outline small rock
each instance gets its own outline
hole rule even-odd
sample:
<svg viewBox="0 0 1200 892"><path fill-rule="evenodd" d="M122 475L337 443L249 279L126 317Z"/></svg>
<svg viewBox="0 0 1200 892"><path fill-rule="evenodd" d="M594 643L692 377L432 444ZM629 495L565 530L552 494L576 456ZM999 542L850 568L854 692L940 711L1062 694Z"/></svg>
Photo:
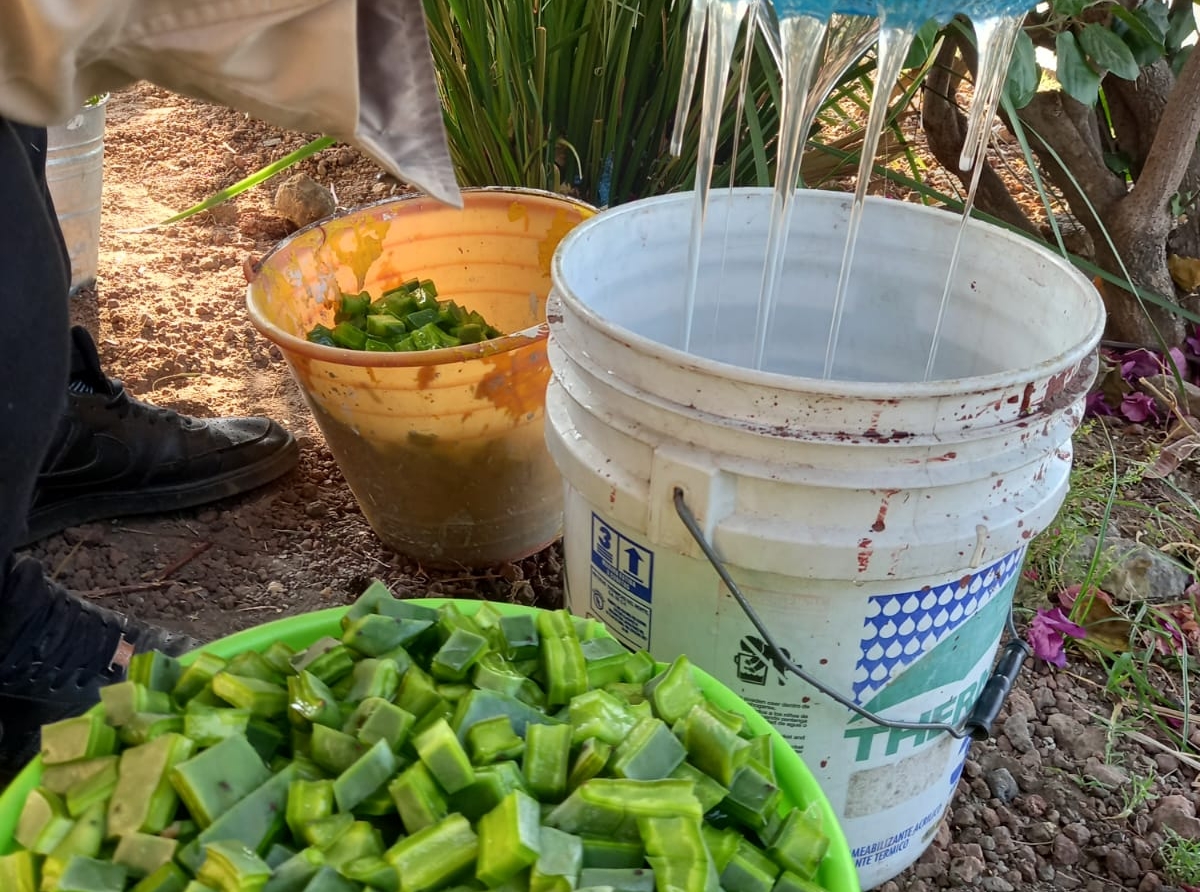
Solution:
<svg viewBox="0 0 1200 892"><path fill-rule="evenodd" d="M985 779L992 796L1004 803L1012 801L1020 792L1017 782L1007 768L998 768L986 773Z"/></svg>
<svg viewBox="0 0 1200 892"><path fill-rule="evenodd" d="M298 227L303 227L331 215L336 209L336 203L331 191L317 183L305 174L296 174L280 185L275 195L275 208L283 216Z"/></svg>
<svg viewBox="0 0 1200 892"><path fill-rule="evenodd" d="M1119 766L1102 762L1096 758L1088 759L1084 767L1084 774L1109 789L1115 789L1127 783L1129 779L1128 772Z"/></svg>
<svg viewBox="0 0 1200 892"><path fill-rule="evenodd" d="M1062 713L1049 716L1047 721L1058 747L1068 752L1078 761L1084 761L1104 751L1105 743L1105 734L1103 729L1097 726L1085 726L1075 719Z"/></svg>
<svg viewBox="0 0 1200 892"><path fill-rule="evenodd" d="M1025 834L1025 838L1029 843L1036 844L1048 843L1055 839L1057 835L1056 827L1051 823L1043 821L1031 823L1027 829Z"/></svg>
<svg viewBox="0 0 1200 892"><path fill-rule="evenodd" d="M1032 733L1028 719L1024 714L1018 713L1009 716L1005 721L1002 729L1004 736L1012 745L1017 752L1024 753L1033 749Z"/></svg>
<svg viewBox="0 0 1200 892"><path fill-rule="evenodd" d="M268 583L266 589L267 594L276 596L284 594L286 591L286 587L279 581L275 580Z"/></svg>
<svg viewBox="0 0 1200 892"><path fill-rule="evenodd" d="M1158 830L1169 829L1186 838L1200 838L1200 820L1195 817L1195 806L1189 798L1181 795L1171 795L1163 798L1152 811L1152 826Z"/></svg>
<svg viewBox="0 0 1200 892"><path fill-rule="evenodd" d="M984 861L980 858L972 855L953 859L950 864L947 876L953 884L964 885L973 885L977 883L986 868Z"/></svg>
<svg viewBox="0 0 1200 892"><path fill-rule="evenodd" d="M1128 603L1161 602L1179 598L1190 582L1190 574L1162 552L1132 540L1116 537L1110 537L1105 540L1101 564L1111 568L1098 585L1116 601ZM1075 565L1082 570L1077 578L1082 578L1093 558L1097 542L1096 537L1085 537L1075 547L1068 558L1067 567ZM1074 571L1067 568L1068 575Z"/></svg>
<svg viewBox="0 0 1200 892"><path fill-rule="evenodd" d="M1078 846L1082 846L1088 844L1092 836L1090 829L1084 824L1080 822L1075 822L1063 826L1062 834Z"/></svg>
<svg viewBox="0 0 1200 892"><path fill-rule="evenodd" d="M1007 699L1007 710L1010 717L1023 716L1028 722L1037 718L1037 712L1034 703L1029 694L1022 690L1014 689L1010 693Z"/></svg>
<svg viewBox="0 0 1200 892"><path fill-rule="evenodd" d="M1060 833L1053 840L1050 852L1053 863L1064 866L1074 865L1080 859L1080 852L1078 846L1064 834Z"/></svg>
<svg viewBox="0 0 1200 892"><path fill-rule="evenodd" d="M1158 774L1161 776L1171 774L1179 770L1180 764L1178 760L1174 755L1167 753L1157 753L1154 757L1154 761L1156 765Z"/></svg>
<svg viewBox="0 0 1200 892"><path fill-rule="evenodd" d="M986 892L1014 892L1015 887L1007 880L1001 877L993 876L982 878L979 886Z"/></svg>
<svg viewBox="0 0 1200 892"><path fill-rule="evenodd" d="M1148 872L1142 879L1137 888L1137 892L1156 892L1163 887L1162 880L1157 873Z"/></svg>
<svg viewBox="0 0 1200 892"><path fill-rule="evenodd" d="M1136 859L1129 852L1115 848L1110 850L1105 859L1105 866L1110 873L1123 879L1133 879L1142 876L1142 870Z"/></svg>
<svg viewBox="0 0 1200 892"><path fill-rule="evenodd" d="M313 519L324 517L327 512L327 508L321 501L312 501L305 508L305 515Z"/></svg>
<svg viewBox="0 0 1200 892"><path fill-rule="evenodd" d="M200 512L197 516L197 521L205 524L209 524L215 521L219 518L219 512L213 509L207 509Z"/></svg>

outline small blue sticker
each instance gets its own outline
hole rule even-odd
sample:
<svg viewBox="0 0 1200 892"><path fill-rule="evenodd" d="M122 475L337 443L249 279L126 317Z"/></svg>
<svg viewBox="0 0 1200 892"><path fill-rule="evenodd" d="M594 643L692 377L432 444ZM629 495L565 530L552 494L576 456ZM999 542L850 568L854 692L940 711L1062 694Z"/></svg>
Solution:
<svg viewBox="0 0 1200 892"><path fill-rule="evenodd" d="M633 649L648 649L650 641L651 612L653 585L654 553L619 532L597 515L592 514L591 587L588 615L605 623L617 639Z"/></svg>

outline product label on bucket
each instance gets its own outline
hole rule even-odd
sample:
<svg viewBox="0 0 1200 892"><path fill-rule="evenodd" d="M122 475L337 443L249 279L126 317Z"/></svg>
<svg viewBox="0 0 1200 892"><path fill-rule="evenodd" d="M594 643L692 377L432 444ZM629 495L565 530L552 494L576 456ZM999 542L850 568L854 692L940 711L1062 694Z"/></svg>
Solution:
<svg viewBox="0 0 1200 892"><path fill-rule="evenodd" d="M650 645L654 561L654 552L618 532L593 512L590 575L590 598L587 615L605 623L616 638L632 649L648 649Z"/></svg>

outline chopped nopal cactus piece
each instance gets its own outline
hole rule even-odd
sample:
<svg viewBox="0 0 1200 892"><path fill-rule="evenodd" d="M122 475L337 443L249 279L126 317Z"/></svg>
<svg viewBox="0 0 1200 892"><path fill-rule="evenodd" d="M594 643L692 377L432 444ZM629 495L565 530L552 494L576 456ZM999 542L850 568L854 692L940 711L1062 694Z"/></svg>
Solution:
<svg viewBox="0 0 1200 892"><path fill-rule="evenodd" d="M669 725L685 717L694 706L705 702L705 698L695 679L692 665L685 656L680 655L671 663L669 667L646 683L646 693L650 698L657 716Z"/></svg>
<svg viewBox="0 0 1200 892"><path fill-rule="evenodd" d="M168 692L152 689L133 681L127 680L102 687L100 691L100 697L103 704L105 717L109 724L119 726L126 724L138 713L170 714L174 709Z"/></svg>
<svg viewBox="0 0 1200 892"><path fill-rule="evenodd" d="M638 723L626 738L617 745L611 766L614 776L645 780L668 778L686 758L686 750L664 722L656 718L648 718Z"/></svg>
<svg viewBox="0 0 1200 892"><path fill-rule="evenodd" d="M380 740L386 740L393 751L398 751L407 740L410 732L415 723L415 716L383 698L371 697L360 702L345 723L342 729L345 733L355 736L360 742L369 746Z"/></svg>
<svg viewBox="0 0 1200 892"><path fill-rule="evenodd" d="M115 754L44 767L40 784L44 788L63 797L71 787L92 776L105 770L108 765L116 765L119 759Z"/></svg>
<svg viewBox="0 0 1200 892"><path fill-rule="evenodd" d="M352 765L369 748L355 738L336 729L323 725L313 725L310 746L310 754L313 761L324 770L335 775L340 774Z"/></svg>
<svg viewBox="0 0 1200 892"><path fill-rule="evenodd" d="M691 708L682 724L682 741L694 766L727 787L731 785L737 771L744 763L748 754L749 743L699 703Z"/></svg>
<svg viewBox="0 0 1200 892"><path fill-rule="evenodd" d="M387 740L379 740L334 780L334 793L339 809L344 812L350 812L365 799L386 783L395 773L397 765L396 757ZM447 731L457 743L447 725Z"/></svg>
<svg viewBox="0 0 1200 892"><path fill-rule="evenodd" d="M187 875L175 863L167 863L141 880L132 888L131 892L184 892L189 882Z"/></svg>
<svg viewBox="0 0 1200 892"><path fill-rule="evenodd" d="M757 830L766 827L770 817L777 814L782 798L782 792L775 783L773 777L765 773L755 763L748 763L736 769L728 794L723 802L723 808L742 823Z"/></svg>
<svg viewBox="0 0 1200 892"><path fill-rule="evenodd" d="M118 778L118 760L112 759L102 770L74 784L67 792L65 798L68 812L73 817L78 817L96 803L106 803L111 796L116 786Z"/></svg>
<svg viewBox="0 0 1200 892"><path fill-rule="evenodd" d="M288 708L288 690L280 685L258 679L241 677L225 671L221 671L214 675L211 681L213 693L231 705L249 710L253 716L272 718L282 716Z"/></svg>
<svg viewBox="0 0 1200 892"><path fill-rule="evenodd" d="M178 797L169 779L171 768L191 757L195 749L194 742L180 734L167 734L148 743L125 750L121 755L118 770L118 782L108 806L108 830L110 835L117 836L135 832L158 833L172 821L178 802Z"/></svg>
<svg viewBox="0 0 1200 892"><path fill-rule="evenodd" d="M294 672L291 661L296 653L295 649L283 641L274 641L263 651L262 656L265 662L278 672L281 676L286 677Z"/></svg>
<svg viewBox="0 0 1200 892"><path fill-rule="evenodd" d="M435 682L431 676L419 667L414 665L403 674L395 700L396 704L419 719L445 701L437 691Z"/></svg>
<svg viewBox="0 0 1200 892"><path fill-rule="evenodd" d="M766 854L744 838L739 838L736 851L720 874L720 886L729 892L770 892L780 871L780 867L773 862Z"/></svg>
<svg viewBox="0 0 1200 892"><path fill-rule="evenodd" d="M594 778L579 787L547 816L546 824L569 832L608 836L616 839L635 840L639 838L636 820L641 817L666 817L679 816L700 818L703 814L690 781L674 779L646 781L611 778Z"/></svg>
<svg viewBox="0 0 1200 892"><path fill-rule="evenodd" d="M587 690L587 676L586 665L571 615L564 610L542 612L537 615L537 626L541 643L539 655L541 670L545 680L545 691L548 706L559 706L568 704L572 698Z"/></svg>
<svg viewBox="0 0 1200 892"><path fill-rule="evenodd" d="M42 855L49 854L67 834L74 825L61 798L47 790L38 787L30 793L25 802L15 832L15 839L25 848Z"/></svg>
<svg viewBox="0 0 1200 892"><path fill-rule="evenodd" d="M260 892L271 874L271 869L256 853L240 843L224 841L218 841L205 846L205 859L195 879L224 892Z"/></svg>
<svg viewBox="0 0 1200 892"><path fill-rule="evenodd" d="M467 733L475 723L500 715L509 716L514 732L525 737L528 724L560 724L559 720L547 715L539 709L517 699L492 690L473 690L456 704L451 723L461 741L465 742Z"/></svg>
<svg viewBox="0 0 1200 892"><path fill-rule="evenodd" d="M140 684L149 689L168 693L172 692L183 670L182 666L176 658L157 651L138 651L130 660L127 672L127 680Z"/></svg>
<svg viewBox="0 0 1200 892"><path fill-rule="evenodd" d="M476 771L476 779L474 783L448 798L451 811L457 811L472 821L477 820L498 805L510 793L515 790L528 791L520 766L514 761L505 761L479 767Z"/></svg>
<svg viewBox="0 0 1200 892"><path fill-rule="evenodd" d="M447 884L453 877L468 869L475 863L478 849L478 838L465 817L452 813L440 821L400 840L385 853L384 857L393 867L399 876L402 892L431 892Z"/></svg>
<svg viewBox="0 0 1200 892"><path fill-rule="evenodd" d="M290 717L302 726L305 722L340 728L342 722L338 701L328 686L316 676L307 670L301 670L298 675L289 676L286 682Z"/></svg>
<svg viewBox="0 0 1200 892"><path fill-rule="evenodd" d="M467 733L467 748L474 765L484 765L499 761L519 758L524 751L525 743L513 730L509 716L496 716L474 724Z"/></svg>
<svg viewBox="0 0 1200 892"><path fill-rule="evenodd" d="M573 743L578 744L590 738L596 738L615 747L625 741L639 721L637 714L607 691L591 690L572 698L567 710L568 720L573 729Z"/></svg>
<svg viewBox="0 0 1200 892"><path fill-rule="evenodd" d="M333 814L334 798L333 781L328 779L312 780L293 780L288 789L286 812L286 823L295 837L302 837L304 827L311 822L328 817Z"/></svg>
<svg viewBox="0 0 1200 892"><path fill-rule="evenodd" d="M356 620L366 615L379 612L379 605L383 602L396 601L385 583L375 578L347 610L341 621L341 625L344 630Z"/></svg>
<svg viewBox="0 0 1200 892"><path fill-rule="evenodd" d="M372 889L377 889L383 892L399 892L400 888L399 876L391 865L380 856L366 856L346 863L340 868L340 872L348 879L364 884Z"/></svg>
<svg viewBox="0 0 1200 892"><path fill-rule="evenodd" d="M504 656L510 660L537 659L540 648L540 639L538 634L536 616L531 614L520 614L513 616L502 616L499 621L499 627L504 647Z"/></svg>
<svg viewBox="0 0 1200 892"><path fill-rule="evenodd" d="M613 746L596 738L588 738L582 745L576 758L569 771L567 782L567 790L572 791L593 777L597 776L606 766L613 752Z"/></svg>
<svg viewBox="0 0 1200 892"><path fill-rule="evenodd" d="M271 777L271 773L245 736L239 735L227 738L172 768L169 778L172 785L200 827L206 827L245 796L259 787Z"/></svg>
<svg viewBox="0 0 1200 892"><path fill-rule="evenodd" d="M325 865L324 855L320 850L310 846L302 850L274 869L271 877L265 885L262 892L302 892L321 867Z"/></svg>
<svg viewBox="0 0 1200 892"><path fill-rule="evenodd" d="M42 881L49 886L51 880L61 877L68 862L75 856L94 858L99 857L105 836L105 819L106 803L98 802L80 816L70 830L48 855L42 865Z"/></svg>
<svg viewBox="0 0 1200 892"><path fill-rule="evenodd" d="M803 878L790 871L786 870L777 878L771 892L826 892L823 886L812 880Z"/></svg>
<svg viewBox="0 0 1200 892"><path fill-rule="evenodd" d="M113 754L116 743L116 731L106 723L102 712L94 711L85 715L45 725L41 732L41 756L44 765L52 765Z"/></svg>
<svg viewBox="0 0 1200 892"><path fill-rule="evenodd" d="M627 683L643 685L653 678L657 670L656 662L651 655L645 651L637 651L632 654L625 664L624 669L624 679Z"/></svg>
<svg viewBox="0 0 1200 892"><path fill-rule="evenodd" d="M701 805L702 811L706 813L718 805L728 794L728 789L686 761L680 763L669 776L673 778L689 780L694 783L694 792Z"/></svg>
<svg viewBox="0 0 1200 892"><path fill-rule="evenodd" d="M125 868L121 865L84 856L74 856L68 861L55 889L59 892L124 892L127 875Z"/></svg>
<svg viewBox="0 0 1200 892"><path fill-rule="evenodd" d="M793 809L786 816L767 853L775 862L805 880L814 877L829 848L830 841L822 828L821 814L814 805L805 810Z"/></svg>
<svg viewBox="0 0 1200 892"><path fill-rule="evenodd" d="M583 850L582 869L595 868L619 869L626 868L637 868L644 864L645 853L640 841L626 841L590 836L582 836ZM585 878L581 874L581 883Z"/></svg>
<svg viewBox="0 0 1200 892"><path fill-rule="evenodd" d="M222 891L206 884L202 883L197 880L191 880L184 889L184 892L222 892Z"/></svg>
<svg viewBox="0 0 1200 892"><path fill-rule="evenodd" d="M402 647L432 624L384 616L379 614L368 614L354 620L346 627L343 639L345 644L366 657L376 657L398 647Z"/></svg>
<svg viewBox="0 0 1200 892"><path fill-rule="evenodd" d="M534 864L540 851L541 813L539 802L520 790L507 794L498 806L481 818L478 823L479 853L475 876L490 888L499 885Z"/></svg>
<svg viewBox="0 0 1200 892"><path fill-rule="evenodd" d="M258 651L245 651L229 659L225 670L232 674L244 677L254 678L280 685L284 684L285 678L285 673L281 672L269 662Z"/></svg>
<svg viewBox="0 0 1200 892"><path fill-rule="evenodd" d="M215 675L225 667L227 661L211 653L206 651L200 653L189 666L183 670L173 691L173 697L177 703L185 704L199 694L208 686Z"/></svg>
<svg viewBox="0 0 1200 892"><path fill-rule="evenodd" d="M522 763L522 768L529 791L544 801L559 801L566 794L573 730L570 725L532 725L527 728L526 745Z"/></svg>
<svg viewBox="0 0 1200 892"><path fill-rule="evenodd" d="M204 706L193 706L194 700L184 715L183 731L186 736L194 740L198 746L205 747L212 746L227 738L239 735L245 735L252 715L248 709L236 708L220 708Z"/></svg>
<svg viewBox="0 0 1200 892"><path fill-rule="evenodd" d="M486 636L460 628L455 629L434 655L430 663L430 673L439 680L456 682L466 679L472 667L490 649Z"/></svg>
<svg viewBox="0 0 1200 892"><path fill-rule="evenodd" d="M306 670L328 685L332 685L351 672L354 664L354 658L349 648L339 642L335 647L330 648L303 665L295 668Z"/></svg>
<svg viewBox="0 0 1200 892"><path fill-rule="evenodd" d="M422 761L428 768L443 789L451 794L471 784L475 778L474 769L467 754L453 731L445 719L439 719L426 730L414 736L413 745Z"/></svg>
<svg viewBox="0 0 1200 892"><path fill-rule="evenodd" d="M530 876L530 892L574 892L582 866L582 840L577 836L544 825L540 830L539 853Z"/></svg>
<svg viewBox="0 0 1200 892"><path fill-rule="evenodd" d="M622 868L594 868L584 867L580 872L579 889L602 887L610 888L617 892L656 892L656 872L641 866L642 862L640 859L637 866Z"/></svg>
<svg viewBox="0 0 1200 892"><path fill-rule="evenodd" d="M341 813L312 821L305 825L302 832L302 838L311 845L324 852L336 843L356 823L353 814Z"/></svg>
<svg viewBox="0 0 1200 892"><path fill-rule="evenodd" d="M182 734L184 726L183 716L175 713L137 713L117 729L118 740L126 746L134 746L143 744L169 733Z"/></svg>
<svg viewBox="0 0 1200 892"><path fill-rule="evenodd" d="M360 887L355 883L344 877L333 868L328 866L323 866L318 871L304 888L304 892L360 892Z"/></svg>
<svg viewBox="0 0 1200 892"><path fill-rule="evenodd" d="M0 888L12 892L36 892L37 886L37 865L33 853L26 850L20 850L7 855L0 855Z"/></svg>
<svg viewBox="0 0 1200 892"><path fill-rule="evenodd" d="M445 797L427 766L422 762L416 762L398 775L388 786L388 791L395 803L402 822L407 830L411 834L437 823L448 814L448 806Z"/></svg>
<svg viewBox="0 0 1200 892"><path fill-rule="evenodd" d="M365 659L358 662L352 671L352 683L344 698L347 702L356 703L371 698L390 700L395 697L400 685L402 670L400 665L394 657L375 659Z"/></svg>
<svg viewBox="0 0 1200 892"><path fill-rule="evenodd" d="M120 837L112 857L114 862L124 865L131 877L139 878L149 876L172 862L179 844L177 840L158 835L134 833Z"/></svg>
<svg viewBox="0 0 1200 892"><path fill-rule="evenodd" d="M384 850L381 833L378 828L367 821L354 821L349 829L324 850L327 863L340 871L347 864L358 859L371 856L380 857Z"/></svg>
<svg viewBox="0 0 1200 892"><path fill-rule="evenodd" d="M191 842L180 851L176 858L182 865L195 872L203 861L203 847L209 843L219 841L236 841L255 851L265 850L274 842L283 828L288 789L292 781L300 777L297 762L292 762L261 786L218 817Z"/></svg>

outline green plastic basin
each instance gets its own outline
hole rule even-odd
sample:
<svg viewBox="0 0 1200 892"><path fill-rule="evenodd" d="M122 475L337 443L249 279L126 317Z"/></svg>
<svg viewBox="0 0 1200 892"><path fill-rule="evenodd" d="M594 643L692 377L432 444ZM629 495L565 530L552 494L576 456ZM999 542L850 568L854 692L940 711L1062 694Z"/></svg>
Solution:
<svg viewBox="0 0 1200 892"><path fill-rule="evenodd" d="M836 816L817 783L801 759L766 721L738 696L697 668L697 679L706 694L717 706L743 714L754 734L770 733L773 740L776 771L788 803L804 807L816 801L824 816L824 827L831 840L830 850L816 879L830 892L860 892L861 888L850 851ZM245 630L206 645L203 649L226 659L248 650L262 651L277 640L300 650L325 636L341 637L340 621L347 608L340 607L289 617ZM12 851L15 826L26 798L40 780L42 768L40 758L30 763L13 781L0 797L0 854ZM499 603L491 603L499 612L511 614L540 612L535 608ZM463 613L472 613L484 602L454 599ZM413 603L437 608L449 599L415 599ZM190 663L195 654L181 656L181 663Z"/></svg>

